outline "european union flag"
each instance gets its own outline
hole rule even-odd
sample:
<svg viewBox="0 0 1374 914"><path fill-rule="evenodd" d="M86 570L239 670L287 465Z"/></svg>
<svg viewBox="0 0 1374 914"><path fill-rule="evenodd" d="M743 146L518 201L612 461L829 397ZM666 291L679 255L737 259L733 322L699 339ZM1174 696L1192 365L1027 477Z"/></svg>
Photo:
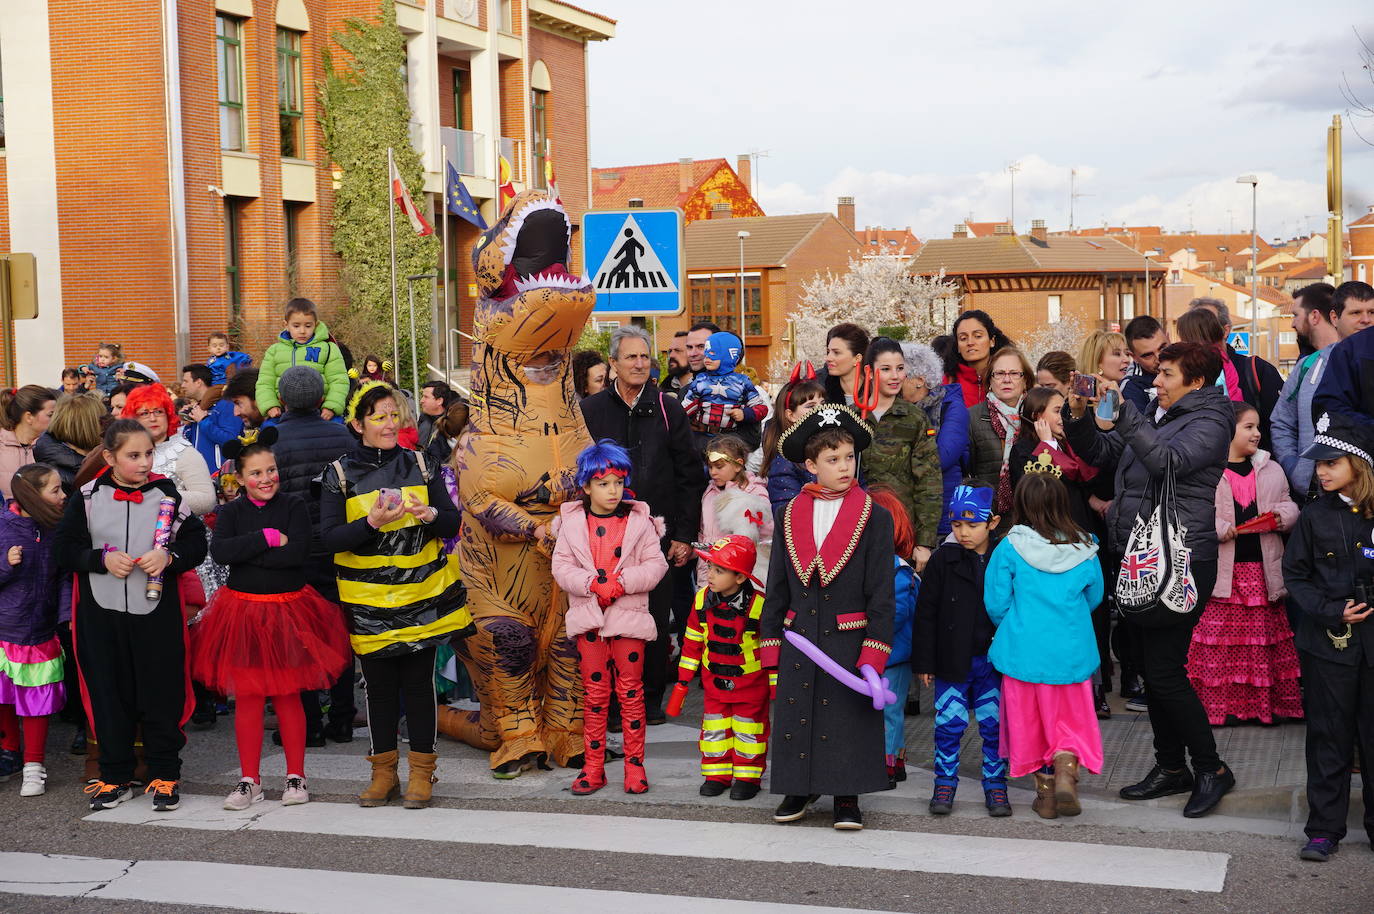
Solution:
<svg viewBox="0 0 1374 914"><path fill-rule="evenodd" d="M446 210L465 219L483 231L487 230L488 226L456 170L451 163L446 163Z"/></svg>

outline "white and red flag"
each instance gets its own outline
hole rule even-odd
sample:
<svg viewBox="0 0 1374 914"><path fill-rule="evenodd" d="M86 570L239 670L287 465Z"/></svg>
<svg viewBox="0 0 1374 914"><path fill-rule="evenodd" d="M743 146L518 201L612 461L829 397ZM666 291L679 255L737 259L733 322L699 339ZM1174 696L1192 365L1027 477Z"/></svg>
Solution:
<svg viewBox="0 0 1374 914"><path fill-rule="evenodd" d="M396 203L409 219L414 231L421 236L433 235L434 228L416 206L411 197L393 161L390 166L390 177L393 197Z"/></svg>

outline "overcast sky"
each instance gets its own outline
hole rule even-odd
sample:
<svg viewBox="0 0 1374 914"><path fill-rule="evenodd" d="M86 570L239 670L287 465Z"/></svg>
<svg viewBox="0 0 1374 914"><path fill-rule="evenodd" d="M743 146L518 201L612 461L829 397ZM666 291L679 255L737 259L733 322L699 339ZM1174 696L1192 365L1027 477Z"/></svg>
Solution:
<svg viewBox="0 0 1374 914"><path fill-rule="evenodd" d="M915 4L909 0L792 0L578 0L618 20L617 38L591 48L591 159L595 167L726 156L758 151L757 197L769 215L831 210L838 195L855 196L859 225L911 226L920 237L948 237L956 221L1005 219L1011 207L1007 163L1021 163L1015 179L1015 219L1021 232L1037 217L1056 230L1069 224L1070 168L1078 170L1074 224L1163 224L1170 230L1247 231L1251 220L1250 187L1234 183L1242 173L1259 175L1259 225L1266 238L1325 228L1325 130L1337 112L1345 122L1346 222L1374 203L1374 150L1353 133L1340 87L1345 79L1373 107L1374 89L1354 29L1374 45L1374 5L1366 0L1322 0L1316 3L1153 3L1134 8L1081 2ZM1355 124L1374 143L1374 119Z"/></svg>

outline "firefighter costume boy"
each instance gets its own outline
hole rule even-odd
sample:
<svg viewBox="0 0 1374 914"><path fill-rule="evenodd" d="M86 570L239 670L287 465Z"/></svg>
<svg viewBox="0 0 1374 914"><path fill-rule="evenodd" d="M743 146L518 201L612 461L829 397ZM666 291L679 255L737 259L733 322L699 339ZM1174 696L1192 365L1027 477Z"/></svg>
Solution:
<svg viewBox="0 0 1374 914"><path fill-rule="evenodd" d="M700 668L705 700L700 742L703 783L698 791L702 796L717 797L729 787L731 800L749 800L758 794L766 762L770 693L776 682L776 669L765 669L760 660L758 628L763 606L762 585L752 573L756 559L756 544L745 535L730 535L696 551L698 557L711 566L707 586L697 592L686 629L679 666L678 695L683 695Z"/></svg>

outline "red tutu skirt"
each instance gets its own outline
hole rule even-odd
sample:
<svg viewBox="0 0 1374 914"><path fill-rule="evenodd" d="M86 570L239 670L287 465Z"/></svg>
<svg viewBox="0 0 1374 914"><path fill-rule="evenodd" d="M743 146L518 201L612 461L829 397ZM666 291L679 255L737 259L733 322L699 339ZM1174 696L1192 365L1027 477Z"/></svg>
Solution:
<svg viewBox="0 0 1374 914"><path fill-rule="evenodd" d="M341 609L309 587L287 594L250 594L223 587L216 590L198 624L190 629L190 666L192 678L225 695L284 695L306 690L328 689L350 661L352 652Z"/></svg>
<svg viewBox="0 0 1374 914"><path fill-rule="evenodd" d="M1228 716L1271 724L1276 717L1303 718L1303 709L1299 681L1300 669L1292 635L1282 601L1270 604L1260 563L1235 563L1231 596L1225 600L1209 599L1193 632L1187 664L1188 675L1213 727L1224 724Z"/></svg>

